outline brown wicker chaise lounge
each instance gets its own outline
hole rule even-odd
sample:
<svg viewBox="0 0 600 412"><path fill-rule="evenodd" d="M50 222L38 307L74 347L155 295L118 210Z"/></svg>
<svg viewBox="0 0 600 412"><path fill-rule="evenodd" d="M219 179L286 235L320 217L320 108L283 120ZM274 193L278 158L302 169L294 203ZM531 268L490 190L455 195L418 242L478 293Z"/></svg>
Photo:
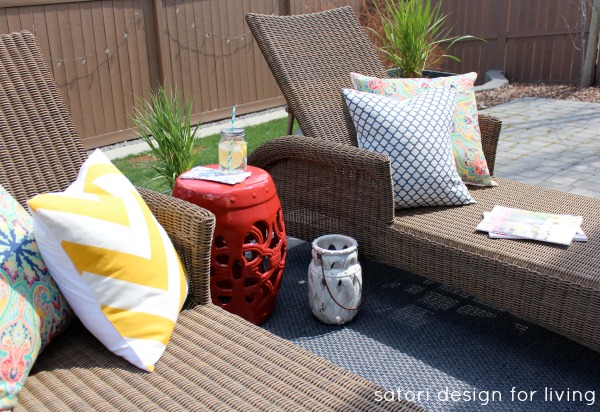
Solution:
<svg viewBox="0 0 600 412"><path fill-rule="evenodd" d="M375 402L375 392L382 388L212 305L209 292L209 254L215 220L212 214L192 204L140 188L142 195L171 238L186 267L191 287L186 309L181 312L172 338L154 373L143 372L107 350L78 323L72 325L52 342L40 355L19 396L16 411L119 410L125 411L274 410L298 411L303 410L322 411L423 410L405 402ZM24 32L0 36L0 183L22 204L38 193L64 190L75 178L86 154L33 35Z"/></svg>
<svg viewBox="0 0 600 412"><path fill-rule="evenodd" d="M478 203L460 207L430 207L394 210L390 161L386 156L359 149L355 130L341 92L342 88L351 88L349 72L383 78L387 77L372 45L360 26L351 7L297 16L274 16L247 14L246 20L286 99L290 113L294 115L305 136L287 136L267 142L251 155L249 163L269 171L275 180L284 211L287 234L307 240L329 233L343 233L357 238L360 251L367 257L396 266L453 287L517 316L555 331L596 350L600 350L600 200L533 186L496 177L499 186L491 188L472 188L471 193ZM584 228L590 242L573 244L567 248L533 241L495 240L475 231L484 211L491 211L494 205L546 212L582 215ZM492 174L501 122L497 119L481 115L480 120L484 152Z"/></svg>

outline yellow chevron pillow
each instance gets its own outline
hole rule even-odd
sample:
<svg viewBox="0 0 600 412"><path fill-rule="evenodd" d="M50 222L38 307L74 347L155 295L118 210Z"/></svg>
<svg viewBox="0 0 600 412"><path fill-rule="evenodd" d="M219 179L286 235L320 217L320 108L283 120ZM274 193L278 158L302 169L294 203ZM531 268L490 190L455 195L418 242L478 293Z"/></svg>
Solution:
<svg viewBox="0 0 600 412"><path fill-rule="evenodd" d="M51 274L82 323L110 350L140 368L151 371L165 349L187 294L187 283L181 262L169 238L132 184L111 163L100 150L96 150L83 165L75 182L63 192L38 195L28 202L33 214L34 232L43 258Z"/></svg>

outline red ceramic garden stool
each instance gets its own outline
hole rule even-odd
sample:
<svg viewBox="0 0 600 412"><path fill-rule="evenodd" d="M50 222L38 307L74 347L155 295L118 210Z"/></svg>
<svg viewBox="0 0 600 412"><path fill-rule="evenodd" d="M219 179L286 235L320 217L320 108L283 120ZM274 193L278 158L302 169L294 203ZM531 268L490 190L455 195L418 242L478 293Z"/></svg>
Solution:
<svg viewBox="0 0 600 412"><path fill-rule="evenodd" d="M177 178L174 187L172 196L188 201L211 211L216 217L216 225L211 253L211 295L213 303L256 324L264 322L272 313L280 286L285 263L287 244L281 206L274 184L268 172L249 165L246 171L253 173L244 182L233 185L201 180ZM216 168L216 165L206 166Z"/></svg>

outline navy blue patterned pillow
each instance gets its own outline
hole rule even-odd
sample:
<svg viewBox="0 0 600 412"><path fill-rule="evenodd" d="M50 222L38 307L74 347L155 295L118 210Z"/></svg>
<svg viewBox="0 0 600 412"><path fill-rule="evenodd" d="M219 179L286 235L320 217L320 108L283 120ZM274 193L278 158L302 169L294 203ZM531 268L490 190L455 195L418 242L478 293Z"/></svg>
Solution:
<svg viewBox="0 0 600 412"><path fill-rule="evenodd" d="M397 208L408 208L421 206L462 205L476 203L459 176L456 167L450 140L455 108L455 91L448 88L435 88L418 96L402 101L388 97L344 88L343 93L356 129L359 147L390 156L394 186L395 203Z"/></svg>

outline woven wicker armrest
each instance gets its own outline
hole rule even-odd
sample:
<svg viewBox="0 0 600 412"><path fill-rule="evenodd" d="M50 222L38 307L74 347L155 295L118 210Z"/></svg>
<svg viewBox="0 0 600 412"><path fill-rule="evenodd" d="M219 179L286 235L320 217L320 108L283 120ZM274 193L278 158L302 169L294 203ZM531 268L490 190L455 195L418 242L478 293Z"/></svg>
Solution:
<svg viewBox="0 0 600 412"><path fill-rule="evenodd" d="M190 291L188 301L188 306L210 303L209 277L210 261L210 251L215 223L215 218L212 213L191 203L156 192L138 187L138 190L152 212L169 236L180 257L182 262L186 269L189 281Z"/></svg>
<svg viewBox="0 0 600 412"><path fill-rule="evenodd" d="M294 211L309 209L325 216L334 216L347 221L353 221L362 225L379 224L391 224L394 217L394 211L390 159L384 155L344 144L302 136L286 136L268 141L253 152L249 158L249 163L269 171L277 186L277 190L283 206L284 214L288 214Z"/></svg>
<svg viewBox="0 0 600 412"><path fill-rule="evenodd" d="M480 114L478 119L481 132L481 138L484 155L485 156L490 174L493 175L496 155L497 146L499 138L502 123L500 119L489 115Z"/></svg>

